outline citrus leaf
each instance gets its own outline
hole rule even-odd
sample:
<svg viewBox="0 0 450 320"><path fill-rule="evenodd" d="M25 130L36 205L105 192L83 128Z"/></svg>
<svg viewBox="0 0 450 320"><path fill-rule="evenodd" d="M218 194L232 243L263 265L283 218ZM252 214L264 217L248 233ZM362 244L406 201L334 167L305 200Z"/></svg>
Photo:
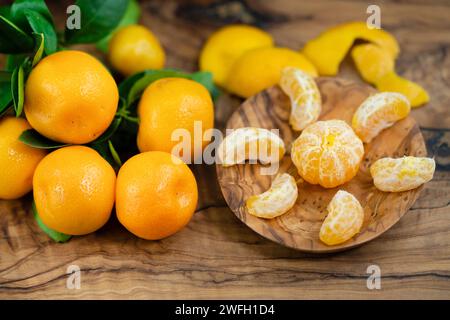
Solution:
<svg viewBox="0 0 450 320"><path fill-rule="evenodd" d="M121 20L128 4L128 0L77 0L75 4L80 8L81 14L81 28L71 30L66 28L65 33L65 39L67 44L92 43L99 41L115 29Z"/></svg>
<svg viewBox="0 0 450 320"><path fill-rule="evenodd" d="M33 50L34 44L33 38L25 33L25 32L12 22L0 14L0 52L10 54L31 52Z"/></svg>
<svg viewBox="0 0 450 320"><path fill-rule="evenodd" d="M216 100L220 94L220 90L215 86L213 80L213 76L211 72L196 72L191 75L191 79L203 85L210 93L214 101L215 100Z"/></svg>
<svg viewBox="0 0 450 320"><path fill-rule="evenodd" d="M2 115L12 106L11 85L10 83L11 73L1 71L3 72L0 72L2 79L0 82L0 115ZM9 75L9 79L3 77L8 77Z"/></svg>
<svg viewBox="0 0 450 320"><path fill-rule="evenodd" d="M115 162L119 167L122 166L122 162L120 158L111 141L112 140L108 140L108 146L112 156Z"/></svg>
<svg viewBox="0 0 450 320"><path fill-rule="evenodd" d="M10 20L10 6L0 6L0 15L1 15L7 19Z"/></svg>
<svg viewBox="0 0 450 320"><path fill-rule="evenodd" d="M6 60L6 64L5 69L8 71L13 72L16 67L23 63L27 56L28 55L22 54L11 54L7 56Z"/></svg>
<svg viewBox="0 0 450 320"><path fill-rule="evenodd" d="M0 71L0 83L10 82L12 73L8 71Z"/></svg>
<svg viewBox="0 0 450 320"><path fill-rule="evenodd" d="M22 65L19 65L13 72L11 78L11 93L13 100L15 112L18 118L21 114L23 110L24 98L24 70Z"/></svg>
<svg viewBox="0 0 450 320"><path fill-rule="evenodd" d="M50 238L56 242L61 243L62 243L66 242L70 240L72 236L62 233L56 231L46 226L40 218L36 208L35 202L33 201L32 205L32 209L34 217L38 225L43 232L47 234Z"/></svg>
<svg viewBox="0 0 450 320"><path fill-rule="evenodd" d="M34 67L41 59L43 55L45 42L44 34L40 33L38 34L34 34L34 35L36 39L36 44L37 44L34 56L32 62L32 67Z"/></svg>
<svg viewBox="0 0 450 320"><path fill-rule="evenodd" d="M53 19L51 14L44 0L15 0L11 7L10 15L13 22L22 28L29 28L28 21L26 15L26 11L30 11L38 14L44 17L53 24Z"/></svg>
<svg viewBox="0 0 450 320"><path fill-rule="evenodd" d="M108 46L111 39L114 33L118 31L121 28L133 24L137 23L139 19L141 14L141 10L139 5L136 0L130 0L127 6L125 13L117 27L109 34L104 38L97 42L96 47L100 50L106 53L108 50Z"/></svg>
<svg viewBox="0 0 450 320"><path fill-rule="evenodd" d="M43 16L40 13L29 10L25 10L24 13L32 29L36 33L42 33L45 39L44 46L46 55L49 55L53 53L57 50L57 35L54 27L52 23L51 23Z"/></svg>
<svg viewBox="0 0 450 320"><path fill-rule="evenodd" d="M54 141L47 138L38 133L35 129L30 129L25 131L20 135L19 140L27 145L28 145L35 148L44 149L54 149L64 147L70 145L63 143Z"/></svg>
<svg viewBox="0 0 450 320"><path fill-rule="evenodd" d="M118 169L119 168L116 163L116 162L112 156L109 146L107 142L102 142L104 143L91 144L89 145L90 147L98 152L114 169Z"/></svg>

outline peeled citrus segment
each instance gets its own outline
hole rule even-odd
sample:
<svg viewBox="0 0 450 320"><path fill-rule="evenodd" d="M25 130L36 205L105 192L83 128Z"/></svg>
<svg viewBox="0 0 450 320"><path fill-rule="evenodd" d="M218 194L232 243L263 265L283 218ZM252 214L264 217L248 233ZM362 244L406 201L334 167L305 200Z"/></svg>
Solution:
<svg viewBox="0 0 450 320"><path fill-rule="evenodd" d="M284 68L289 66L298 68L313 76L317 76L317 72L313 64L301 54L290 49L273 47L266 47L248 51L238 58L231 68L227 80L224 87L229 91L239 96L247 98L261 91L279 83L281 77L281 73Z"/></svg>
<svg viewBox="0 0 450 320"><path fill-rule="evenodd" d="M231 166L237 164L244 163L246 159L255 162L259 160L261 163L266 164L278 161L284 156L285 150L285 146L283 140L276 134L266 129L250 127L234 129L231 134L227 135L219 146L217 150L218 163L224 166Z"/></svg>
<svg viewBox="0 0 450 320"><path fill-rule="evenodd" d="M384 49L377 45L368 43L370 44L363 44L355 46L351 51L351 55L358 71L364 80L370 83L375 83L386 74L394 71L395 65L394 60L387 50Z"/></svg>
<svg viewBox="0 0 450 320"><path fill-rule="evenodd" d="M327 209L328 214L321 227L319 235L321 241L328 245L336 245L344 242L350 239L361 230L364 219L364 211L358 200L351 194L343 190L339 190L328 205Z"/></svg>
<svg viewBox="0 0 450 320"><path fill-rule="evenodd" d="M312 76L301 70L293 67L286 67L282 72L280 83L280 86L285 93L290 97L291 105L291 112L289 122L293 129L297 131L300 131L310 124L314 122L319 118L321 111L321 96L318 88Z"/></svg>
<svg viewBox="0 0 450 320"><path fill-rule="evenodd" d="M300 176L308 182L312 184L319 184L326 188L332 188L342 184L352 179L358 171L364 152L363 144L347 123L341 120L317 121L304 129L301 134L293 143L291 153L292 160L297 169Z"/></svg>
<svg viewBox="0 0 450 320"><path fill-rule="evenodd" d="M356 134L360 137L363 142L368 143L383 130L393 125L395 122L407 117L410 111L410 104L407 98L401 94L392 92L381 92L373 95L369 97L359 106L354 115L352 121L352 126Z"/></svg>
<svg viewBox="0 0 450 320"><path fill-rule="evenodd" d="M271 219L284 214L294 206L298 196L298 188L295 180L290 174L284 173L277 176L272 182L270 189L259 195L254 195L247 199L246 206L249 213L260 218Z"/></svg>
<svg viewBox="0 0 450 320"><path fill-rule="evenodd" d="M412 107L417 107L423 105L429 101L429 96L426 90L419 85L398 75L394 71L386 74L376 82L376 86L378 90L383 91L389 91L398 92L402 94L408 98Z"/></svg>
<svg viewBox="0 0 450 320"><path fill-rule="evenodd" d="M387 192L400 192L414 189L431 180L435 170L435 163L434 159L423 157L404 156L406 157L396 159L392 158L383 158L376 161L370 168L370 172L374 180L374 184L379 190Z"/></svg>
<svg viewBox="0 0 450 320"><path fill-rule="evenodd" d="M339 25L328 30L323 33L316 38L307 42L302 52L316 67L320 75L337 75L339 66L356 39L362 39L376 44L388 52L394 61L399 52L399 46L395 38L389 33L380 29L368 29L366 22L352 22Z"/></svg>
<svg viewBox="0 0 450 320"><path fill-rule="evenodd" d="M213 76L214 82L222 86L224 85L226 78L233 63L244 53L252 49L263 47L269 47L273 46L273 37L268 33L255 27L246 25L231 25L222 28L212 34L208 39L201 52L199 62L200 70L212 72Z"/></svg>

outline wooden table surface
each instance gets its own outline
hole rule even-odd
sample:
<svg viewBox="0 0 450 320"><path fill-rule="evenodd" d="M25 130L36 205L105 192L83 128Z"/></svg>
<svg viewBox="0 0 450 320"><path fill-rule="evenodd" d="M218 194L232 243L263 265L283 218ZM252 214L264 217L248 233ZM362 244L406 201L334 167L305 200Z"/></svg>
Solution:
<svg viewBox="0 0 450 320"><path fill-rule="evenodd" d="M343 253L324 255L305 254L283 247L261 237L241 223L226 206L217 183L214 166L198 165L192 166L198 181L200 198L197 212L189 225L175 236L159 241L143 241L128 233L114 218L102 229L91 235L74 238L66 244L53 243L37 226L30 212L30 197L16 201L0 201L0 299L95 298L119 299L231 298L340 299L345 298L368 299L395 298L450 299L450 37L450 2L446 0L431 1L413 0L409 1L382 1L381 6L382 26L397 36L402 51L396 66L400 74L420 83L430 92L430 104L412 112L426 138L429 155L435 157L437 168L434 179L427 184L415 205L393 228L375 240L363 246ZM200 48L209 34L219 26L232 22L257 23L273 34L278 45L297 49L326 28L341 22L366 19L367 1L342 0L336 1L251 0L226 2L161 0L143 2L142 23L150 27L160 39L167 52L167 66L195 71ZM231 112L243 101L224 93L216 105L216 126L222 129ZM81 289L66 289L67 269L72 264L81 268ZM378 265L381 271L381 290L369 290L366 285L369 265ZM61 25L67 3L54 1L50 7ZM339 76L361 81L349 61L345 62Z"/></svg>

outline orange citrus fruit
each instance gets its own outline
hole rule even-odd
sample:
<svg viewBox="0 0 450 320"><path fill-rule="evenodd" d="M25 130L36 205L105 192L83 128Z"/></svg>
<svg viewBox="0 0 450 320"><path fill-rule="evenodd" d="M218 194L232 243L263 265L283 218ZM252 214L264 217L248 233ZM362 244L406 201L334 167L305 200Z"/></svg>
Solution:
<svg viewBox="0 0 450 320"><path fill-rule="evenodd" d="M374 180L374 184L379 190L387 192L400 192L414 189L431 180L435 170L435 163L434 159L423 157L404 156L404 157L395 159L391 158L382 158L373 163L370 168L370 172Z"/></svg>
<svg viewBox="0 0 450 320"><path fill-rule="evenodd" d="M326 188L332 188L342 184L352 179L357 173L364 154L364 149L363 144L347 123L341 120L317 121L304 129L301 134L293 143L291 153L292 160L297 169L300 176L308 182L312 184L319 184Z"/></svg>
<svg viewBox="0 0 450 320"><path fill-rule="evenodd" d="M231 67L225 84L225 88L236 95L246 98L252 96L261 91L279 83L283 69L289 66L298 68L313 76L317 76L317 72L314 66L306 57L299 53L288 48L268 47L263 47L247 51L237 59Z"/></svg>
<svg viewBox="0 0 450 320"><path fill-rule="evenodd" d="M165 53L158 39L150 30L143 26L139 25L129 25L118 30L113 36L109 44L109 50L108 57L112 66L122 74L126 76L149 69L159 69L164 67L165 61Z"/></svg>
<svg viewBox="0 0 450 320"><path fill-rule="evenodd" d="M328 214L321 227L319 235L321 241L328 245L336 245L347 241L360 231L364 220L364 211L358 200L351 194L340 189L335 195L327 207Z"/></svg>
<svg viewBox="0 0 450 320"><path fill-rule="evenodd" d="M6 116L0 120L0 199L16 199L21 197L32 190L32 179L36 167L41 160L47 153L43 150L30 147L18 140L23 131L31 128L25 119Z"/></svg>
<svg viewBox="0 0 450 320"><path fill-rule="evenodd" d="M71 235L84 235L95 231L100 228L108 221L114 204L116 175L111 165L94 150L84 146L72 146L59 149L49 154L41 161L36 169L33 179L33 190L35 203L39 216L46 226L59 232Z"/></svg>
<svg viewBox="0 0 450 320"><path fill-rule="evenodd" d="M118 174L116 192L116 209L118 220L131 232L142 239L153 240L162 239L175 233L181 229L189 222L195 211L198 198L197 184L194 176L189 167L178 158L166 152L153 151L139 154L129 159L121 168Z"/></svg>
<svg viewBox="0 0 450 320"><path fill-rule="evenodd" d="M199 62L200 70L212 72L214 80L217 84L223 86L229 73L231 67L236 60L244 53L252 49L263 47L269 47L273 46L273 39L271 35L261 29L247 25L228 25L216 31L210 36L202 49Z"/></svg>
<svg viewBox="0 0 450 320"><path fill-rule="evenodd" d="M44 136L57 141L74 144L83 144L93 141L106 130L114 118L118 103L119 96L117 86L113 78L105 67L95 58L84 52L68 50L55 53L42 59L30 74L25 86L25 114L31 126Z"/></svg>
<svg viewBox="0 0 450 320"><path fill-rule="evenodd" d="M368 143L374 138L383 130L392 126L395 122L407 117L410 111L410 104L407 98L401 94L390 92L384 92L375 94L367 98L358 108L354 114L352 121L352 126L356 134L360 137L363 142Z"/></svg>
<svg viewBox="0 0 450 320"><path fill-rule="evenodd" d="M314 122L319 118L321 111L321 97L320 92L315 82L313 77L297 68L287 67L282 72L280 86L285 93L289 96L291 103L291 112L289 122L293 129L297 131L302 131L305 127Z"/></svg>
<svg viewBox="0 0 450 320"><path fill-rule="evenodd" d="M175 130L181 129L190 135L191 157L194 156L195 149L202 149L209 143L209 139L204 137L205 131L213 128L214 122L214 109L212 100L210 95L206 88L200 84L191 80L180 78L164 78L154 82L146 88L142 96L138 107L138 111L140 122L137 140L138 147L141 152L150 151L163 151L172 153L174 147L180 143L183 138L177 137ZM194 131L196 123L202 129L197 133L201 136L194 137ZM199 137L203 142L198 145L194 143ZM175 154L183 158L189 155L181 154Z"/></svg>

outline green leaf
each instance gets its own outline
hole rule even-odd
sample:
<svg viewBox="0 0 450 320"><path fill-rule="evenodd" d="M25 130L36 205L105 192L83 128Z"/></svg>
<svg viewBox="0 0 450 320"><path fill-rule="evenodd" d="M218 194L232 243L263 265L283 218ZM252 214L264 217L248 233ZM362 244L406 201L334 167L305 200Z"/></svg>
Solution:
<svg viewBox="0 0 450 320"><path fill-rule="evenodd" d="M112 156L115 162L119 167L122 166L122 162L120 158L111 141L112 140L108 140L108 146Z"/></svg>
<svg viewBox="0 0 450 320"><path fill-rule="evenodd" d="M12 106L11 85L10 80L11 76L10 72L1 71L0 74L0 115L2 115Z"/></svg>
<svg viewBox="0 0 450 320"><path fill-rule="evenodd" d="M57 51L57 35L54 27L52 23L51 23L43 16L40 13L28 10L26 9L24 13L32 29L36 33L43 33L45 40L45 54L49 55Z"/></svg>
<svg viewBox="0 0 450 320"><path fill-rule="evenodd" d="M114 169L118 169L120 167L118 167L116 162L113 157L109 148L109 144L106 142L102 142L104 143L92 144L88 145L93 149L97 151L105 160L109 162L109 163Z"/></svg>
<svg viewBox="0 0 450 320"><path fill-rule="evenodd" d="M34 67L41 59L43 55L45 42L44 34L40 33L38 34L34 34L34 35L36 39L36 44L37 44L34 56L32 62L32 67Z"/></svg>
<svg viewBox="0 0 450 320"><path fill-rule="evenodd" d="M15 68L22 64L27 57L27 55L23 54L11 54L7 56L6 60L6 64L5 69L8 71L13 72Z"/></svg>
<svg viewBox="0 0 450 320"><path fill-rule="evenodd" d="M47 234L50 238L56 242L61 243L62 243L66 242L70 240L72 236L62 233L56 231L52 229L51 229L45 225L39 216L34 200L32 204L32 209L34 217L38 225L43 232Z"/></svg>
<svg viewBox="0 0 450 320"><path fill-rule="evenodd" d="M13 98L14 107L16 115L18 118L20 116L23 110L24 100L24 69L22 65L20 65L13 71L11 79L11 94Z"/></svg>
<svg viewBox="0 0 450 320"><path fill-rule="evenodd" d="M220 90L215 86L213 80L213 76L211 72L196 72L191 75L191 79L203 85L210 93L214 101L215 100L216 100L220 94Z"/></svg>
<svg viewBox="0 0 450 320"><path fill-rule="evenodd" d="M0 69L0 83L10 82L12 74L11 72L7 71L1 71Z"/></svg>
<svg viewBox="0 0 450 320"><path fill-rule="evenodd" d="M116 116L113 121L109 127L102 135L92 142L90 143L93 144L98 144L103 143L109 140L117 130L122 122L122 120L123 118L119 116Z"/></svg>
<svg viewBox="0 0 450 320"><path fill-rule="evenodd" d="M27 53L32 51L34 46L34 42L32 37L26 34L25 32L12 22L3 16L0 15L0 52L9 54L22 53Z"/></svg>
<svg viewBox="0 0 450 320"><path fill-rule="evenodd" d="M108 35L104 38L97 42L96 47L100 50L106 53L108 50L108 46L113 34L123 27L133 24L136 24L140 18L141 12L140 6L136 0L130 0L128 4L127 8L118 26Z"/></svg>
<svg viewBox="0 0 450 320"><path fill-rule="evenodd" d="M1 15L9 20L10 20L10 6L0 6L0 15Z"/></svg>
<svg viewBox="0 0 450 320"><path fill-rule="evenodd" d="M71 30L66 28L65 33L65 39L67 44L92 43L99 41L115 29L121 20L128 4L128 0L77 0L75 4L81 9L81 28Z"/></svg>
<svg viewBox="0 0 450 320"><path fill-rule="evenodd" d="M35 148L44 149L54 149L64 147L70 145L63 143L54 141L47 138L38 133L35 129L30 129L25 131L20 135L19 140L27 145L28 145Z"/></svg>
<svg viewBox="0 0 450 320"><path fill-rule="evenodd" d="M22 28L29 28L28 21L26 16L26 12L29 11L36 13L42 16L53 24L53 19L51 14L44 0L17 0L12 4L10 13L12 21Z"/></svg>

